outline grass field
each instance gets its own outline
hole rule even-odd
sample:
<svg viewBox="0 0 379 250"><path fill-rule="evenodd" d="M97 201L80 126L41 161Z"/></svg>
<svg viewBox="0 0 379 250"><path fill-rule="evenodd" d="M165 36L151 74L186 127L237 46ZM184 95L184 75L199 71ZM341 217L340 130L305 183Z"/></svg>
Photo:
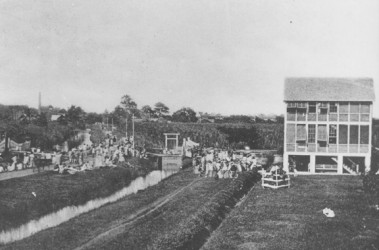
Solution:
<svg viewBox="0 0 379 250"><path fill-rule="evenodd" d="M192 182L197 176L193 174L191 169L186 169L168 178L156 185L148 188L135 194L130 195L119 201L102 207L85 214L79 216L71 220L56 227L42 231L30 237L20 241L3 246L4 249L73 249L86 243L100 234L119 225L123 221L143 208L150 205L155 201L170 194ZM134 241L141 243L137 234ZM179 210L181 205L176 203ZM214 181L213 179L208 179L209 182ZM140 236L146 238L146 234ZM148 228L147 233L151 230Z"/></svg>
<svg viewBox="0 0 379 250"><path fill-rule="evenodd" d="M150 249L159 238L165 235L169 235L178 230L182 230L181 225L198 212L211 201L217 201L212 197L229 197L228 193L235 194L228 189L233 183L237 184L234 189L238 190L243 189L238 179L228 179L200 178L194 174L191 168L187 168L169 177L156 185L134 194L128 196L120 200L74 218L56 227L42 231L22 240L2 246L2 249L115 249Z"/></svg>
<svg viewBox="0 0 379 250"><path fill-rule="evenodd" d="M185 220L191 215L195 214L198 209L205 203L211 199L211 197L224 188L232 179L221 179L217 181L212 178L201 178L182 193L173 198L170 203L148 216L131 225L126 231L109 240L105 241L101 244L92 246L91 249L147 249L151 248L152 242L159 237L166 234L179 229L178 225Z"/></svg>
<svg viewBox="0 0 379 250"><path fill-rule="evenodd" d="M127 185L138 176L147 174L151 170L148 165L141 162L140 167L136 169L130 169L122 167L97 169L90 171L76 173L75 175L61 175L51 171L20 178L11 179L0 182L0 231L19 226L29 221L58 210L69 205L80 205L90 200L101 197L106 197ZM37 196L32 195L33 191Z"/></svg>
<svg viewBox="0 0 379 250"><path fill-rule="evenodd" d="M270 190L259 187L254 188L240 206L234 210L212 235L202 249L379 249L379 214L369 209L362 187L362 178L355 176L302 176L291 179L293 186L289 189ZM326 207L331 208L337 215L333 218L327 218L321 211Z"/></svg>

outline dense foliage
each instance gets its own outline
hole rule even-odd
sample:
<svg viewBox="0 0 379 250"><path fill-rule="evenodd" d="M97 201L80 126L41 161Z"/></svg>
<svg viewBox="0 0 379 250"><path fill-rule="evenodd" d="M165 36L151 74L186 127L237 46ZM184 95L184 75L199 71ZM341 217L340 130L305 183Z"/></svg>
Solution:
<svg viewBox="0 0 379 250"><path fill-rule="evenodd" d="M368 200L371 205L379 205L379 175L376 174L379 169L379 151L374 149L373 149L372 153L371 164L371 170L368 174L363 177L363 186Z"/></svg>
<svg viewBox="0 0 379 250"><path fill-rule="evenodd" d="M71 106L67 111L52 107L44 108L39 112L35 109L24 106L8 106L0 105L0 128L2 139L9 138L19 143L20 143L30 140L32 147L39 147L43 150L51 150L54 145L59 145L66 141L72 147L81 143L82 138L76 136L78 131L85 128L86 124L85 120L86 114L80 107ZM60 119L52 121L52 116L56 111L63 115Z"/></svg>
<svg viewBox="0 0 379 250"><path fill-rule="evenodd" d="M192 109L188 107L187 107L180 109L172 114L172 121L177 122L195 122L198 120L196 116L196 112Z"/></svg>
<svg viewBox="0 0 379 250"><path fill-rule="evenodd" d="M252 148L267 149L281 149L283 142L283 125L279 124L217 124L209 123L205 124L195 123L173 123L140 122L135 124L136 146L157 147L162 148L164 145L164 137L163 133L179 133L181 138L186 138L190 137L193 141L197 142L206 147L244 148L242 147L247 146ZM119 130L118 133L121 136L125 134L125 130Z"/></svg>

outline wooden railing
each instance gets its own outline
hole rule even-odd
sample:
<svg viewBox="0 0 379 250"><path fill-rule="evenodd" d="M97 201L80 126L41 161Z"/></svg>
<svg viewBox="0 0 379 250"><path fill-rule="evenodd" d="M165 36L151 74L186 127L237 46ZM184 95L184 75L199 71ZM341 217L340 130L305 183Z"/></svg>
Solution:
<svg viewBox="0 0 379 250"><path fill-rule="evenodd" d="M370 122L370 114L358 114L360 113L354 114L339 114L335 113L323 114L310 113L306 114L299 114L287 113L287 121L321 121L342 122L346 122L350 121L355 122Z"/></svg>
<svg viewBox="0 0 379 250"><path fill-rule="evenodd" d="M330 144L326 147L320 147L319 145L315 144L308 144L307 146L301 145L294 143L288 143L287 145L286 143L287 152L313 152L334 153L368 153L369 151L369 145L367 144L360 144L362 145L354 144Z"/></svg>

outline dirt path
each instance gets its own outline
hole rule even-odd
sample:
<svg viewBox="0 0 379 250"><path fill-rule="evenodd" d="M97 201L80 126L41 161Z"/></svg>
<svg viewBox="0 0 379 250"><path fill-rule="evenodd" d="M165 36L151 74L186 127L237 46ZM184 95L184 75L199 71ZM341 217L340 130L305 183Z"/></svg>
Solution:
<svg viewBox="0 0 379 250"><path fill-rule="evenodd" d="M175 197L193 185L194 183L199 181L201 179L196 179L187 185L188 186L183 187L176 191L167 195L144 207L143 207L123 220L116 223L109 228L105 231L89 241L81 246L76 248L76 250L79 250L91 248L96 245L102 244L102 243L111 239L124 232L130 225L134 223L138 220L143 218L149 215L164 205L169 202Z"/></svg>
<svg viewBox="0 0 379 250"><path fill-rule="evenodd" d="M0 173L0 181L6 180L10 179L23 177L40 173L46 171L48 171L53 170L54 166L52 165L48 166L39 168L41 169L35 168L31 168L22 170L18 170L10 172L6 172Z"/></svg>

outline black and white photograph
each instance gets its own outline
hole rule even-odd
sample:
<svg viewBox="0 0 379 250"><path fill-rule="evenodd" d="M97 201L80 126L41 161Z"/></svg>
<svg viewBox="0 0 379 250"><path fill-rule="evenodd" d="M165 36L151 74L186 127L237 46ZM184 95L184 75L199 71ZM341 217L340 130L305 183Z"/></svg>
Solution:
<svg viewBox="0 0 379 250"><path fill-rule="evenodd" d="M132 250L248 250L266 249L321 250L327 249L379 250L379 41L379 0L371 0L39 0L0 0L0 249L53 250L121 249Z"/></svg>

